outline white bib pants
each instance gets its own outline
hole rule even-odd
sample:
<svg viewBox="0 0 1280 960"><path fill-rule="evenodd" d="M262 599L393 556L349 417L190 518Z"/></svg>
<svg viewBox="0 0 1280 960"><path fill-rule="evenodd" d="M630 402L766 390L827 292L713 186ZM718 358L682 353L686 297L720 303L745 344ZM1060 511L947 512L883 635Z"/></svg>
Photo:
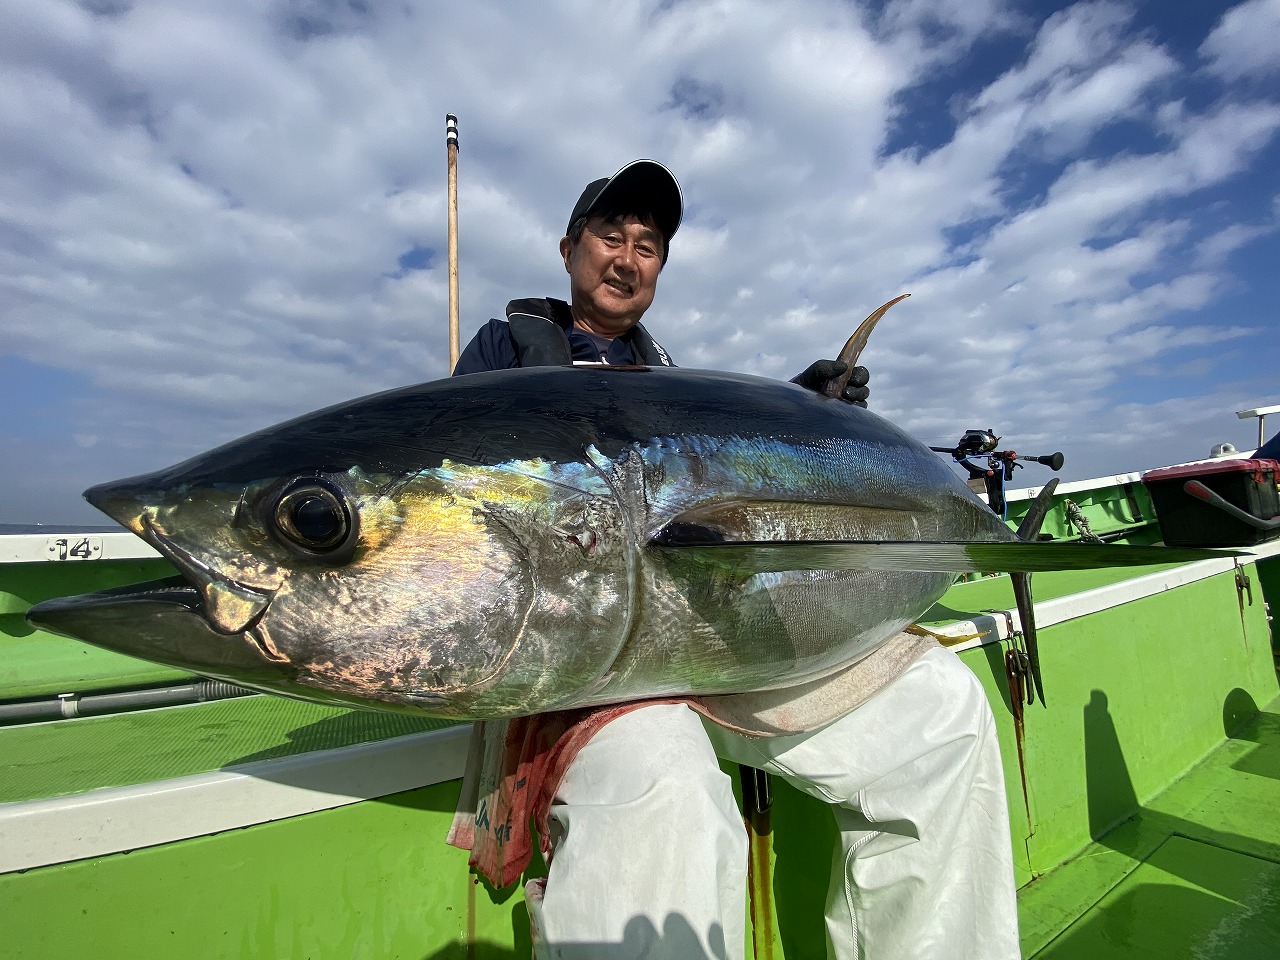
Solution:
<svg viewBox="0 0 1280 960"><path fill-rule="evenodd" d="M773 738L747 738L710 723L683 705L658 705L633 711L605 725L576 757L560 786L550 817L553 850L544 890L536 883L527 891L537 957L570 960L738 960L744 956L748 838L730 784L716 756L766 770L830 805L840 833L826 906L828 953L833 960L967 960L1013 960L1020 956L1009 822L998 744L989 705L976 678L953 653L937 647L924 654L897 679L843 718L813 733Z"/></svg>

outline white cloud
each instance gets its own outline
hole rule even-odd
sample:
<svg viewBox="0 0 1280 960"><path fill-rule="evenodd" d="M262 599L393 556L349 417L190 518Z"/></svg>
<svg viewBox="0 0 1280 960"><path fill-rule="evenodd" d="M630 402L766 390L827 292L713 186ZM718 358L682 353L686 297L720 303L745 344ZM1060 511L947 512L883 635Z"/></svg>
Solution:
<svg viewBox="0 0 1280 960"><path fill-rule="evenodd" d="M1232 254L1246 246L1253 241L1275 232L1280 224L1274 217L1266 224L1249 224L1233 223L1205 237L1196 244L1196 264L1205 267L1220 267Z"/></svg>
<svg viewBox="0 0 1280 960"><path fill-rule="evenodd" d="M1086 70L1111 54L1126 41L1124 29L1132 17L1132 12L1121 4L1105 2L1078 3L1052 14L1043 24L1030 47L1025 61L989 85L975 101L976 108L982 109L1034 99L1052 85L1070 84L1079 71Z"/></svg>
<svg viewBox="0 0 1280 960"><path fill-rule="evenodd" d="M1261 77L1280 69L1280 45L1276 42L1280 34L1280 0L1246 0L1226 12L1200 48L1200 54L1208 63L1209 69L1229 80L1253 75Z"/></svg>

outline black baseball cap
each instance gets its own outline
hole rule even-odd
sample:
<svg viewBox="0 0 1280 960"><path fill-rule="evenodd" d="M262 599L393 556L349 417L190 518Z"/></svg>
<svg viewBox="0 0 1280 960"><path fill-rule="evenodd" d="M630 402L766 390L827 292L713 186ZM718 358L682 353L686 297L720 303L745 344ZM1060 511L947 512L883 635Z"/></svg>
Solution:
<svg viewBox="0 0 1280 960"><path fill-rule="evenodd" d="M669 248L671 238L677 231L682 219L683 205L681 190L673 174L661 163L645 158L627 164L610 177L596 180L587 185L573 208L565 234L577 220L604 206L629 208L638 213L649 213L664 239L664 248Z"/></svg>

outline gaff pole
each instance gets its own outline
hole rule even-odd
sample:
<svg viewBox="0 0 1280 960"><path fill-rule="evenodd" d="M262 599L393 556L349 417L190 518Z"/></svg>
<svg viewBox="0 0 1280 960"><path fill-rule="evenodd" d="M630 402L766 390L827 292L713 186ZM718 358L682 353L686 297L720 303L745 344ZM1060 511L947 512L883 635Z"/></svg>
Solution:
<svg viewBox="0 0 1280 960"><path fill-rule="evenodd" d="M449 367L451 374L460 356L459 323L459 296L457 222L457 158L459 146L457 118L451 114L446 114L446 134L448 177L448 259L449 281L449 339L450 361Z"/></svg>

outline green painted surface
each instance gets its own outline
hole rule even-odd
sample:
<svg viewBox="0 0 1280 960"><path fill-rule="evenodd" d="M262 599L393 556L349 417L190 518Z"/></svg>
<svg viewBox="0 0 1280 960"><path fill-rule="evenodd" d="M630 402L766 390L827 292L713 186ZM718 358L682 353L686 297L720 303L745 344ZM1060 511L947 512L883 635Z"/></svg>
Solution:
<svg viewBox="0 0 1280 960"><path fill-rule="evenodd" d="M1280 865L1181 837L1174 836L1062 935L1035 956L1044 960L1070 960L1087 957L1093 960L1182 957L1229 957L1235 960L1273 960L1280 955Z"/></svg>
<svg viewBox="0 0 1280 960"><path fill-rule="evenodd" d="M175 569L162 559L141 559L68 563L5 564L0 572L0 702L132 687L151 686L188 679L190 674L125 656L31 628L23 617L32 604L53 597L87 592L172 575Z"/></svg>
<svg viewBox="0 0 1280 960"><path fill-rule="evenodd" d="M22 614L33 604L54 597L86 592L173 575L176 571L167 561L156 558L147 559L103 560L61 563L55 562L9 563L0 565L0 615Z"/></svg>
<svg viewBox="0 0 1280 960"><path fill-rule="evenodd" d="M450 726L453 722L303 703L269 695L91 718L0 728L0 802L66 795L98 788L147 782L215 770L234 764L275 758Z"/></svg>
<svg viewBox="0 0 1280 960"><path fill-rule="evenodd" d="M1081 509L1094 535L1101 535L1120 530L1132 530L1137 526L1144 536L1155 537L1159 535L1154 523L1155 511L1148 491L1140 481L1124 487L1107 487L1054 495L1054 505L1045 518L1041 532L1057 539L1079 538L1081 530L1068 523L1064 501L1070 499ZM1020 500L1008 504L1008 521L1016 529L1032 502L1028 500ZM1046 483L1045 475L1034 476L1032 472L1040 469L1033 467L1018 477L1019 484L1033 478Z"/></svg>
<svg viewBox="0 0 1280 960"><path fill-rule="evenodd" d="M1271 561L1259 564L1257 568L1258 575L1254 584L1255 598L1260 593L1262 598L1277 615L1280 615L1280 558ZM1273 635L1273 651L1280 656L1280 631Z"/></svg>
<svg viewBox="0 0 1280 960"><path fill-rule="evenodd" d="M1280 956L1275 937L1280 925L1280 804L1280 698L1241 727L1238 716L1255 708L1251 700L1238 694L1224 712L1224 722L1233 732L1223 745L1162 793L1141 805L1135 816L1088 847L1081 855L1020 891L1020 912L1025 956L1090 959L1097 956L1200 957L1209 960ZM1107 952L1111 945L1131 943L1128 954Z"/></svg>
<svg viewBox="0 0 1280 960"><path fill-rule="evenodd" d="M1052 869L1136 810L1223 741L1225 709L1245 697L1258 704L1272 701L1278 690L1269 648L1269 630L1262 604L1240 608L1232 574L1228 573L1041 630L1040 652L1048 709L1037 704L1027 710L1025 748L1028 802L1024 801L1016 742L1003 669L1003 645L987 645L961 654L987 688L1001 736L1020 884Z"/></svg>
<svg viewBox="0 0 1280 960"><path fill-rule="evenodd" d="M523 904L523 881L546 872L538 856L521 882L502 892L473 881L464 854L443 843L457 799L457 781L344 807L161 847L0 876L0 902L5 908L5 958L87 955L102 959L179 956L191 960L237 957L389 958L524 960L530 956L527 911ZM774 870L778 923L775 957L819 957L825 954L822 920L835 826L825 806L781 784L774 805ZM470 952L465 945L469 925L475 939Z"/></svg>
<svg viewBox="0 0 1280 960"><path fill-rule="evenodd" d="M918 622L927 626L938 626L970 619L992 609L1015 610L1015 600L1010 579L1007 575L997 575L955 584ZM1173 568L1177 565L1157 565L1144 567L1084 569L1038 574L1033 577L1033 592L1036 602L1040 603L1119 583Z"/></svg>
<svg viewBox="0 0 1280 960"><path fill-rule="evenodd" d="M527 917L516 887L501 897L472 882L464 853L443 844L457 792L457 784L444 784L359 804L163 847L0 876L0 902L3 906L3 955L9 960L47 960L54 957L135 958L363 958L419 960L498 960L529 955ZM466 946L469 925L473 929L474 947Z"/></svg>
<svg viewBox="0 0 1280 960"><path fill-rule="evenodd" d="M26 624L18 617L7 615L0 618L0 626L0 701L34 700L69 693L84 695L102 691L149 687L191 681L192 675L186 672L129 657L41 631L34 631L25 636L14 637L12 631Z"/></svg>
<svg viewBox="0 0 1280 960"><path fill-rule="evenodd" d="M57 563L53 562L5 564L0 567L0 614L23 613L31 605L50 598L105 589L125 584L173 576L177 571L167 560L152 558L87 561L74 563Z"/></svg>

